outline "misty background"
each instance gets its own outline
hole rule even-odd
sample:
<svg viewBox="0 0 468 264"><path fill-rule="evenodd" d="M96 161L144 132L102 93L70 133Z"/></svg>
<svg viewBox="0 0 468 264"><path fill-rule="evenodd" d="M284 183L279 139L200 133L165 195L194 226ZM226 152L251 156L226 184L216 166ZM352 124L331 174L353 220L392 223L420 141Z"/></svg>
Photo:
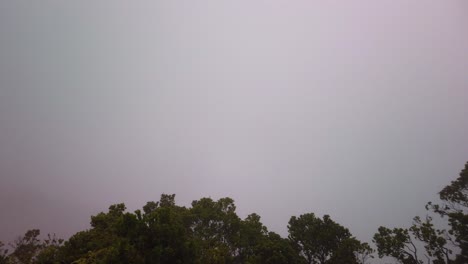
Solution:
<svg viewBox="0 0 468 264"><path fill-rule="evenodd" d="M256 211L268 228L285 236L290 216L310 212L329 215L363 241L370 241L379 226L409 226L414 215L423 215L426 202L436 199L438 191L456 177L468 159L468 1L246 1L1 1L0 6L0 241L10 241L28 229L37 228L66 238L75 232L88 228L90 215L106 210L110 204L125 202L130 211L140 208L148 201L158 200L161 193L175 193L177 204L189 206L192 200L208 196L216 199L227 196L234 198L241 218Z"/></svg>

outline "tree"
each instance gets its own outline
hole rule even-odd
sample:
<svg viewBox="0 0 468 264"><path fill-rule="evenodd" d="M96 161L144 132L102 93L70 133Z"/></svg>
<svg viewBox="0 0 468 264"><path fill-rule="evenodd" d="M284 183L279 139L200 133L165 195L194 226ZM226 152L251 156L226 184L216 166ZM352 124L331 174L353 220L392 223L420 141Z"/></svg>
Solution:
<svg viewBox="0 0 468 264"><path fill-rule="evenodd" d="M190 222L191 222L189 210L184 207L175 206L175 195L168 195L162 194L159 202L150 202L143 208L145 213L142 217L144 229L142 233L143 243L140 249L145 258L147 263L188 263L195 258L195 249L191 237Z"/></svg>
<svg viewBox="0 0 468 264"><path fill-rule="evenodd" d="M46 239L42 241L38 238L40 234L40 229L33 229L27 231L24 236L20 236L12 243L9 245L13 248L13 252L8 256L8 249L3 249L4 244L0 241L0 264L25 264L29 263L40 264L56 264L60 263L58 252L64 240L62 239L58 239L55 235L48 234Z"/></svg>
<svg viewBox="0 0 468 264"><path fill-rule="evenodd" d="M10 255L0 242L0 264L58 264L67 263L76 264L107 263L124 264L242 264L297 264L316 263L337 264L341 263L352 264L365 262L373 250L365 243L363 244L353 237L348 230L330 219L327 215L321 219L312 214L307 214L291 218L288 227L290 233L289 238L284 238L274 232L270 232L262 223L259 215L252 213L242 220L238 217L233 199L227 197L215 201L208 197L193 201L191 208L175 205L175 195L163 194L158 202L148 202L143 208L132 213L127 211L124 203L111 205L107 211L91 216L91 227L87 230L76 233L65 242L50 233L44 241L39 239L40 231L36 229L31 230L11 244L14 250Z"/></svg>
<svg viewBox="0 0 468 264"><path fill-rule="evenodd" d="M378 232L374 236L373 242L376 244L379 257L390 256L405 264L418 264L423 262L418 260L418 255L417 248L412 239L407 229L399 228L390 229L385 227L380 226Z"/></svg>
<svg viewBox="0 0 468 264"><path fill-rule="evenodd" d="M455 259L455 263L468 263L468 183L468 161L460 173L458 178L442 189L439 193L440 200L444 203L441 205L429 203L426 208L431 209L442 217L447 218L450 228L448 234L453 237L447 237L451 242L460 249L460 250Z"/></svg>
<svg viewBox="0 0 468 264"><path fill-rule="evenodd" d="M10 256L10 262L15 263L28 264L32 264L35 258L41 249L40 239L37 237L41 234L39 229L33 229L27 231L24 236L17 238L11 246L12 246L14 250Z"/></svg>
<svg viewBox="0 0 468 264"><path fill-rule="evenodd" d="M244 263L249 260L252 261L252 259L257 257L259 246L261 244L267 239L268 230L260 221L260 216L254 213L247 216L245 220L241 221L240 226L240 232L239 239L237 243L238 251L238 258L241 263Z"/></svg>
<svg viewBox="0 0 468 264"><path fill-rule="evenodd" d="M358 263L363 264L369 263L368 262L368 260L372 258L374 258L374 256L372 255L375 251L368 243L364 242L359 245L358 249L355 253L358 260Z"/></svg>
<svg viewBox="0 0 468 264"><path fill-rule="evenodd" d="M436 213L444 219L448 219L449 230L441 229L437 229L433 223L433 219L429 214L423 221L420 216L413 217L413 225L408 229L396 228L392 230L381 226L378 231L374 236L374 241L377 245L380 257L387 256L391 256L399 260L404 263L423 263L418 257L417 247L413 244L413 238L421 242L424 246L424 254L428 261L437 264L464 263L468 263L468 161L458 178L442 189L439 193L439 197L443 204L434 204L430 202L426 205L426 209ZM457 252L454 260L453 252Z"/></svg>
<svg viewBox="0 0 468 264"><path fill-rule="evenodd" d="M57 238L55 234L51 235L52 234L48 234L47 237L42 243L41 249L36 258L34 262L34 263L39 264L56 264L60 263L61 259L60 253L59 251L64 241L65 240Z"/></svg>
<svg viewBox="0 0 468 264"><path fill-rule="evenodd" d="M260 264L300 264L305 263L305 260L300 256L298 251L295 249L290 241L273 232L269 232L259 243L254 246L254 253L244 262L239 263Z"/></svg>
<svg viewBox="0 0 468 264"><path fill-rule="evenodd" d="M61 252L64 257L64 262L69 263L143 263L143 259L140 255L137 249L137 244L141 223L139 223L135 214L125 212L126 208L124 204L116 204L110 206L107 213L101 213L91 217L91 229L77 233L66 242Z"/></svg>
<svg viewBox="0 0 468 264"><path fill-rule="evenodd" d="M100 213L91 217L91 229L74 235L65 244L62 251L66 263L77 263L81 264L92 263L154 263L161 264L172 263L176 264L191 263L195 256L195 252L191 237L189 209L175 205L175 195L162 194L159 202L148 202L143 208L144 214L139 209L133 213L125 212L126 208L124 204L111 205L107 213Z"/></svg>
<svg viewBox="0 0 468 264"><path fill-rule="evenodd" d="M415 238L424 243L424 247L426 251L428 258L435 258L434 262L441 263L451 263L450 255L452 254L452 250L449 248L446 237L448 237L448 233L444 230L440 230L435 228L432 222L432 217L427 216L424 222L419 216L414 217L414 222L410 229Z"/></svg>
<svg viewBox="0 0 468 264"><path fill-rule="evenodd" d="M379 257L388 256L392 257L403 263L424 263L420 258L423 254L429 263L442 264L452 263L451 254L452 254L452 250L448 244L448 239L449 235L447 231L435 228L432 222L432 218L428 215L424 221L419 217L417 215L413 220L413 224L409 229L395 228L392 230L385 227L380 227L374 237L374 241L377 246ZM415 242L416 240L422 243L425 251L418 252L418 247Z"/></svg>
<svg viewBox="0 0 468 264"><path fill-rule="evenodd" d="M238 252L237 244L239 240L240 219L235 212L236 208L234 202L231 198L222 198L215 202L210 198L203 198L192 202L192 207L190 211L192 216L191 230L193 231L194 242L197 247L198 254L200 263L214 264L217 263L233 263L236 255Z"/></svg>
<svg viewBox="0 0 468 264"><path fill-rule="evenodd" d="M326 215L321 219L317 217L312 213L308 213L298 217L292 216L288 224L289 238L294 244L308 263L318 263L322 264L340 260L346 263L356 263L357 259L354 253L357 252L359 243L352 237L348 229L331 220L330 216Z"/></svg>

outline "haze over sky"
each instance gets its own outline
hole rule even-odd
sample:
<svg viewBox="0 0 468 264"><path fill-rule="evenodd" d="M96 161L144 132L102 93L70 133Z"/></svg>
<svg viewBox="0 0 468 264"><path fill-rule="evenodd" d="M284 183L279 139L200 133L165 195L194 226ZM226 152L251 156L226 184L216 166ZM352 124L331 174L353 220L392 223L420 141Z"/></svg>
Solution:
<svg viewBox="0 0 468 264"><path fill-rule="evenodd" d="M320 216L328 214L362 240L369 241L380 225L390 226L409 226L413 216L423 214L426 202L436 199L438 190L457 177L468 158L468 1L251 1L45 1L1 1L0 6L0 241L10 241L28 229L36 228L65 237L88 227L90 215L106 210L111 203L125 202L130 210L138 209L148 201L158 200L161 193L175 193L178 204L189 206L192 200L208 196L216 199L227 196L234 198L241 218L254 211L262 216L262 222L271 230L287 236L286 224L292 215L313 212Z"/></svg>

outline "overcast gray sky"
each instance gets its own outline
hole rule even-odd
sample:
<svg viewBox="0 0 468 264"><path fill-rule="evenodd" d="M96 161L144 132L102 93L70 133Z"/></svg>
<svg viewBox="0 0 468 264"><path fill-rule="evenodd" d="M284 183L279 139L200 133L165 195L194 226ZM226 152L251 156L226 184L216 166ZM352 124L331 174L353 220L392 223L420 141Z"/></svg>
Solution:
<svg viewBox="0 0 468 264"><path fill-rule="evenodd" d="M192 200L207 196L214 198L229 196L235 200L241 217L256 211L270 229L285 235L289 216L310 212L330 215L360 239L370 241L378 226L409 226L414 215L423 214L425 202L436 199L436 193L458 175L468 157L468 1L462 1L176 1L18 1L0 2L0 240L8 241L32 227L64 237L88 227L90 215L107 209L111 203L124 202L133 211L151 200L158 200L161 193L176 193L177 203L188 206Z"/></svg>

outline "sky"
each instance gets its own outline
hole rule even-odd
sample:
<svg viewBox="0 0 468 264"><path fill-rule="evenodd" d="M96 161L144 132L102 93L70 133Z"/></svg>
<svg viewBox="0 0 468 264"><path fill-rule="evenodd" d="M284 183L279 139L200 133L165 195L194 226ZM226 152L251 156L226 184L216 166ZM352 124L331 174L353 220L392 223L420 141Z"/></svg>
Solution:
<svg viewBox="0 0 468 264"><path fill-rule="evenodd" d="M32 227L64 238L89 227L90 216L107 209L111 204L125 202L130 211L140 208L148 201L157 201L162 193L176 193L176 203L186 206L200 197L232 197L242 218L253 212L259 213L268 229L286 236L288 219L311 211L321 217L325 214L346 227L358 238L369 242L379 226L409 226L414 215L425 215L424 204L436 200L438 191L458 176L468 157L468 1L370 1L104 1L17 1L0 2L0 241L10 241Z"/></svg>

